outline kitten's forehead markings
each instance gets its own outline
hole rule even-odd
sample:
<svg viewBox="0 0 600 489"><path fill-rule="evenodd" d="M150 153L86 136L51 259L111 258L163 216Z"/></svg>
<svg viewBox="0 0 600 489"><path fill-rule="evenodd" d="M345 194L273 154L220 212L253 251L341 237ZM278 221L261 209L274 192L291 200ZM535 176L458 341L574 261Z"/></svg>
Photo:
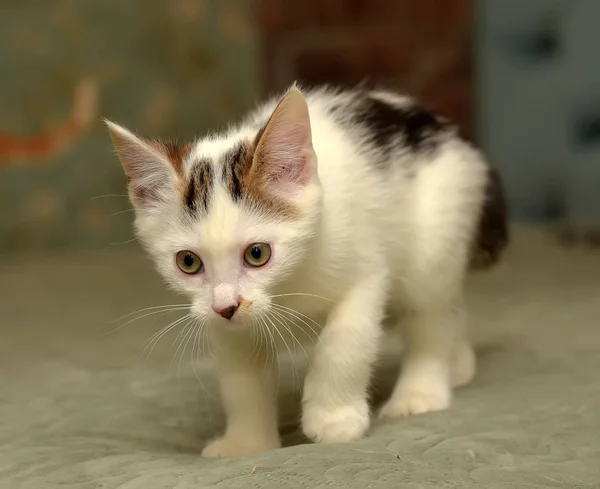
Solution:
<svg viewBox="0 0 600 489"><path fill-rule="evenodd" d="M187 209L193 216L198 211L207 212L210 199L213 193L214 185L214 172L211 160L207 158L201 158L192 164L186 184L184 194L184 202Z"/></svg>
<svg viewBox="0 0 600 489"><path fill-rule="evenodd" d="M270 195L265 184L265 175L260 168L263 163L260 156L256 157L256 148L265 128L259 130L254 140L244 139L238 142L231 148L223 153L219 160L221 168L223 185L234 202L238 203L244 201L270 214L287 219L297 219L297 209L282 199Z"/></svg>
<svg viewBox="0 0 600 489"><path fill-rule="evenodd" d="M252 163L254 152L253 144L246 140L237 142L232 148L225 152L221 158L222 176L223 182L225 187L229 192L234 202L240 202L244 197L247 192L244 188L244 181L250 170Z"/></svg>

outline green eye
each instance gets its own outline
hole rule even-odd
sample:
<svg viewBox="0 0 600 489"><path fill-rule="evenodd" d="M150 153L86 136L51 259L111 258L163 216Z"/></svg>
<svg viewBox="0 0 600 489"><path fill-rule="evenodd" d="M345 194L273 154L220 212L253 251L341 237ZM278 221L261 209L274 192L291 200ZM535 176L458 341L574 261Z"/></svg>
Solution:
<svg viewBox="0 0 600 489"><path fill-rule="evenodd" d="M181 271L187 274L194 274L198 273L203 270L203 264L199 257L194 253L190 251L185 250L177 253L176 257L176 261L177 265Z"/></svg>
<svg viewBox="0 0 600 489"><path fill-rule="evenodd" d="M265 265L269 260L271 256L271 248L268 244L260 243L255 243L248 246L244 253L244 259L245 263L252 267L261 267Z"/></svg>

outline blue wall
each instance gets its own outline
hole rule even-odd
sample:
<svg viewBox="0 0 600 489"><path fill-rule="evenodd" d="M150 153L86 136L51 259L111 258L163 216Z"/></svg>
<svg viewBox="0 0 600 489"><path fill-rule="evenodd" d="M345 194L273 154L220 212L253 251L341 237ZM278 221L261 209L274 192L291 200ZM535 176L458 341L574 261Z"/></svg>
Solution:
<svg viewBox="0 0 600 489"><path fill-rule="evenodd" d="M502 172L507 186L513 217L523 220L566 219L579 222L600 221L600 0L476 0L477 111L479 139L492 161Z"/></svg>

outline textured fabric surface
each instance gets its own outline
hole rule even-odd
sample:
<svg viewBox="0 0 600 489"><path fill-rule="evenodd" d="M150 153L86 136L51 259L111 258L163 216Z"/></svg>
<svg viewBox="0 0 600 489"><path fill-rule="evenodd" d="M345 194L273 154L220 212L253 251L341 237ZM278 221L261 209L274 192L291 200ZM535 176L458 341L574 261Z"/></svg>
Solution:
<svg viewBox="0 0 600 489"><path fill-rule="evenodd" d="M128 312L157 304L182 303L165 292L150 264L137 249L124 247L105 254L33 255L8 257L0 263L0 489L100 488L107 489L212 488L416 488L469 487L503 488L600 487L600 300L600 256L594 252L560 249L546 232L518 230L507 262L493 273L473 277L469 284L473 335L478 346L479 371L474 384L459 390L450 411L389 422L376 422L364 441L343 445L318 446L304 443L297 430L297 381L288 369L281 379L282 427L287 448L240 458L204 461L199 455L204 442L223 428L213 376L203 360L191 368L189 345L180 365L181 350L172 347L178 331L161 341L148 360L140 360L141 344L169 318L161 315L149 316L106 334L127 319L111 321ZM392 386L398 355L390 350L382 360L376 391L381 398Z"/></svg>

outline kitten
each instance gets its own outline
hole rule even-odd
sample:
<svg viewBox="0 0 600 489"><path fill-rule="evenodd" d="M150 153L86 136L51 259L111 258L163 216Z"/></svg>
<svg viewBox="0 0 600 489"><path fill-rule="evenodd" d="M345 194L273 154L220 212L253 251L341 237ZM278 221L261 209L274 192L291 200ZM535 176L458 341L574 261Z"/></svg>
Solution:
<svg viewBox="0 0 600 489"><path fill-rule="evenodd" d="M340 92L325 88L303 92L294 84L280 100L271 100L234 129L181 146L143 139L108 121L112 140L128 177L129 193L136 212L136 231L168 283L191 298L191 312L209 329L217 359L222 400L227 417L226 433L203 449L204 456L228 456L280 447L276 407L276 368L268 344L285 339L280 331L287 331L299 341L318 333L304 386L302 429L314 442L345 442L362 438L371 423L366 393L382 336L382 321L387 313L396 316L405 347L402 373L391 397L379 414L383 417L397 417L445 409L450 405L452 387L468 383L475 373L475 357L467 339L462 283L468 268L489 266L497 260L508 241L504 200L498 177L485 163L480 153L458 137L452 125L406 98L387 91L360 89Z"/></svg>

